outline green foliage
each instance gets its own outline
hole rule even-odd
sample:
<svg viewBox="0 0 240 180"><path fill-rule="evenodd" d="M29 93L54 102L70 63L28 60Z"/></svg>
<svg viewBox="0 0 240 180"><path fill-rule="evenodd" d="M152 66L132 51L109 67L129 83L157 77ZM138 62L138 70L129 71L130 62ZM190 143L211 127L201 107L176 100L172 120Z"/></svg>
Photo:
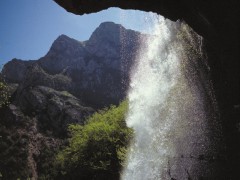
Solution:
<svg viewBox="0 0 240 180"><path fill-rule="evenodd" d="M43 143L42 142L40 152L41 152L38 157L36 163L37 161L38 179L41 180L52 180L55 175L58 172L54 172L56 171L54 160L55 160L55 156L59 150L59 148L58 146L54 147L50 147Z"/></svg>
<svg viewBox="0 0 240 180"><path fill-rule="evenodd" d="M9 101L8 101L10 97L9 95L9 91L8 87L0 77L0 108L5 105L8 105Z"/></svg>
<svg viewBox="0 0 240 180"><path fill-rule="evenodd" d="M26 148L23 148L26 146L28 139L19 134L18 132L14 131L9 131L4 125L0 123L0 169L1 175L3 179L15 179L19 178L23 179L29 175L29 173L27 165L27 155L28 153Z"/></svg>
<svg viewBox="0 0 240 180"><path fill-rule="evenodd" d="M125 159L128 144L132 136L132 130L126 127L125 120L125 114L128 108L128 104L127 101L123 101L118 107L112 106L108 109L101 110L88 119L87 124L83 126L79 125L70 125L69 130L72 136L69 141L69 146L67 147L58 154L56 162L61 172L61 176L70 177L72 178L77 177L80 179L95 179L97 176L97 179L110 179L115 178L119 176L119 172L122 166Z"/></svg>

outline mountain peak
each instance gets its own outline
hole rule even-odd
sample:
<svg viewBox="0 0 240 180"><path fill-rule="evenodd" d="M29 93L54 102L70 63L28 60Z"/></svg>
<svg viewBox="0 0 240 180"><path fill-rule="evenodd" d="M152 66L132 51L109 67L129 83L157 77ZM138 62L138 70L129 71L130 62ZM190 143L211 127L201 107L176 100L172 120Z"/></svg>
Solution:
<svg viewBox="0 0 240 180"><path fill-rule="evenodd" d="M119 34L120 32L120 30L126 30L122 25L114 23L115 22L104 22L100 24L93 33L93 35L96 34L104 34L108 35L113 34Z"/></svg>
<svg viewBox="0 0 240 180"><path fill-rule="evenodd" d="M63 39L71 39L71 38L64 34L59 35L61 36L57 36L59 37L55 40L57 40L60 39L58 40Z"/></svg>
<svg viewBox="0 0 240 180"><path fill-rule="evenodd" d="M114 23L115 22L103 22L98 26L92 34L88 42L88 45L99 45L99 43L104 42L109 42L113 44L119 44L120 36L121 33L126 31L126 30L122 25Z"/></svg>
<svg viewBox="0 0 240 180"><path fill-rule="evenodd" d="M62 41L66 42L73 41L74 42L78 42L78 41L72 38L71 38L64 34L61 34L61 35L57 37L57 38L54 42L54 43L57 42L64 42Z"/></svg>
<svg viewBox="0 0 240 180"><path fill-rule="evenodd" d="M79 41L69 37L67 35L61 34L63 35L58 36L56 40L53 43L51 47L49 52L55 52L71 50L78 49L82 47L82 43Z"/></svg>
<svg viewBox="0 0 240 180"><path fill-rule="evenodd" d="M109 29L114 28L124 28L121 24L117 24L113 22L109 22L111 21L107 22L102 22L99 26L100 30L102 28L109 28L107 29L111 28Z"/></svg>

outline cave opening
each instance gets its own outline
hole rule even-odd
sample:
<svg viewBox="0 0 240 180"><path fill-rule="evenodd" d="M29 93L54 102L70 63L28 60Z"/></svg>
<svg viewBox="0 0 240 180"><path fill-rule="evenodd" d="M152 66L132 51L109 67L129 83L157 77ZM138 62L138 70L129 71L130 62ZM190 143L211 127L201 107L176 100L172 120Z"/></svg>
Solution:
<svg viewBox="0 0 240 180"><path fill-rule="evenodd" d="M147 2L143 1L124 1L114 2L102 0L96 3L91 1L82 2L73 0L71 1L55 0L59 4L67 10L76 14L81 14L94 12L111 7L120 7L124 9L140 9L146 11L152 11L165 16L175 21L178 19L183 19L194 29L206 39L206 53L209 58L209 63L211 70L211 77L219 106L220 118L220 122L223 126L223 131L227 146L227 152L222 154L224 157L222 161L226 163L226 168L230 179L239 179L239 174L238 173L240 165L239 146L240 142L239 129L240 118L239 109L240 98L239 93L240 89L239 78L239 52L239 27L239 23L238 18L240 14L238 2L234 0L218 3L211 1L195 1L193 2L189 0L185 1L158 1L152 0Z"/></svg>
<svg viewBox="0 0 240 180"><path fill-rule="evenodd" d="M238 87L237 78L233 78L238 74L233 61L226 62L221 59L234 59L237 53L231 49L231 43L236 44L234 38L229 37L229 41L219 35L215 36L213 25L204 12L196 13L186 11L183 19L207 39L202 39L187 25L180 21L173 25L166 25L170 33L183 26L190 28L183 33L190 35L186 39L189 50L182 48L181 42L174 46L181 50L176 58L184 56L188 61L181 63L169 61L165 57L165 67L172 63L170 67L161 69L164 64L158 64L153 57L148 64L142 59L149 59L146 55L149 50L158 47L159 42L153 39L150 41L143 38L136 40L120 26L119 37L110 36L111 32L107 32L111 42L104 47L104 41L100 38L96 46L94 40L100 32L96 32L90 43L76 41L66 36L60 36L45 57L41 58L35 67L32 61L28 61L28 65L17 59L13 60L13 70L8 72L8 77L13 76L11 91L15 91L19 87L15 85L22 84L11 100L11 106L0 111L1 118L12 121L7 123L1 121L1 126L9 128L5 133L15 128L16 119L20 122L38 131L30 131L34 137L41 135L42 140L46 142L43 147L54 149L63 142L53 140L61 133L66 132L67 122L63 121L63 117L70 122L85 124L80 119L109 104L119 104L119 97L125 97L128 91L128 97L135 96L130 103L130 110L139 115L148 109L149 114L142 115L141 123L130 123L135 119L128 114L129 126L146 133L138 136L132 143L132 149L138 153L127 155L133 160L122 173L122 179L133 179L133 177L151 177L160 179L166 177L173 179L183 178L190 179L195 177L213 179L229 179L230 176L237 177L235 169L237 170L238 138L235 142L234 137L238 137L239 97L235 98ZM23 163L22 168L29 167L30 171L20 170L6 177L9 171L5 166L0 166L0 176L11 178L20 175L23 179L30 175L36 178L47 172L44 168L44 155L49 153L34 144L35 139L26 140L29 136L24 129L8 136L16 138L20 135L34 150L27 153L28 163ZM161 20L155 21L157 16L145 18L145 12L132 11L127 16L123 10L119 15L119 22L124 21L126 29L132 29L131 25L135 24L134 30L140 31L144 34L152 34L154 25ZM183 5L178 4L173 7L166 2L161 9L159 6L154 7L148 3L137 5L116 5L125 8L134 8L157 12L175 21L183 16ZM80 84L75 84L76 91L81 91L81 102L70 95L78 96L74 92L64 91L71 86L71 80L83 82L85 78L85 86L93 87L91 91L76 88ZM97 53L93 56L88 54L83 64L74 62L66 68L65 60L69 62L78 56L79 52L83 53L83 47L87 45L92 53ZM104 67L115 67L119 66L121 70L114 68L106 68L106 75L101 68L101 61L111 59L114 54L114 47L121 53L114 61ZM86 10L76 8L78 3L64 6L71 1L62 1L61 5L75 14L82 14ZM159 81L154 77L160 74L160 70L164 72L166 87L162 84L161 88L154 84ZM144 121L154 115L158 120L160 115L168 119L169 124L163 120L162 124L150 120L150 125ZM166 104L162 105L158 95L154 94L158 91L169 95ZM188 58L186 54L191 52L202 56L202 61L192 61L193 57ZM94 6L85 12L94 12L114 5L110 3L106 6ZM79 68L84 64L92 74L87 77L80 73ZM138 89L145 89L144 93L128 89L129 82ZM165 47L164 51L175 59L171 48ZM181 74L176 70L170 70L178 65L181 72L185 67L185 73ZM227 141L228 154L226 157L225 144L222 135ZM140 139L151 143L133 144ZM112 39L116 39L123 44L115 46ZM55 62L50 59L62 52L66 53L57 57ZM146 99L144 104L143 101L146 94L150 94L152 100ZM148 152L141 146L152 147L152 152ZM173 79L177 79L183 77L178 83L171 83ZM141 169L143 174L133 171L136 167ZM28 69L28 78L24 77L23 72ZM226 43L227 48L220 46L221 41ZM103 23L101 28L114 24ZM143 47L143 41L147 44L156 43L152 45ZM135 77L143 75L147 76L140 80ZM82 107L83 100L90 107ZM192 119L197 121L181 121L180 119ZM162 162L155 154L162 154ZM146 162L146 158L152 162L144 164L136 162ZM135 42L140 43L134 48L130 48ZM172 87L171 92L166 93L167 87ZM106 87L95 86L94 83L102 84ZM62 105L72 107L68 109L62 109ZM136 146L141 148L147 156L137 149ZM65 44L69 42L75 44L71 47ZM161 109L161 115L156 111L151 109ZM123 86L115 86L115 82L123 84ZM128 60L137 57L131 64ZM142 64L136 63L137 59L141 59ZM156 80L155 83L147 83L152 79ZM156 102L154 105L145 106L151 102ZM82 48L77 48L76 44L81 44ZM159 54L149 53L160 58ZM98 67L96 71L92 69L95 65ZM131 72L129 76L125 76L127 71ZM102 82L100 76L108 81ZM121 63L115 61L117 59L122 59ZM180 107L184 113L178 113ZM168 106L171 111L161 106ZM51 97L45 101L44 96ZM162 144L161 148L157 147L158 143ZM105 49L110 51L104 55ZM154 131L151 126L158 127ZM156 140L162 138L165 142ZM42 157L38 152L44 152ZM13 74L22 70L18 75ZM50 87L36 87L40 85ZM234 26L230 25L235 33ZM102 15L95 13L96 17ZM38 158L35 162L33 156ZM158 32L153 35L158 37ZM234 95L229 97L229 92ZM95 101L102 102L98 105ZM171 121L174 125L170 128ZM11 163L16 164L11 158ZM80 107L74 107L77 103ZM141 129L145 125L147 129ZM11 144L11 140L5 141ZM175 124L173 119L178 120ZM163 168L165 173L160 172ZM173 78L174 74L179 76ZM229 124L228 118L232 120ZM137 99L136 94L141 98ZM220 128L223 123L223 130ZM161 167L160 171L156 166ZM66 56L74 55L70 58ZM229 85L228 90L224 90ZM168 156L164 155L164 150ZM177 5L182 8L176 8ZM152 134L161 134L156 136ZM33 68L29 68L30 64Z"/></svg>

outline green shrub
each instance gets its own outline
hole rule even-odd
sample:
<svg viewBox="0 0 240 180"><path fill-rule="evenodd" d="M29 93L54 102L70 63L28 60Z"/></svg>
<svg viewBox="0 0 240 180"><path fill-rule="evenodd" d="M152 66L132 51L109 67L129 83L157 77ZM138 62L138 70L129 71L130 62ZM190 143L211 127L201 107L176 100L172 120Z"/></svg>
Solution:
<svg viewBox="0 0 240 180"><path fill-rule="evenodd" d="M132 130L126 127L125 118L125 114L128 108L128 104L127 101L123 101L118 107L112 106L108 109L101 110L88 119L87 124L83 126L79 125L70 125L69 130L72 136L69 141L69 145L65 149L58 153L56 160L56 164L61 172L58 176L64 177L68 179L73 179L77 177L80 179L115 179L119 177L119 173L123 164L125 157L127 146L132 136Z"/></svg>
<svg viewBox="0 0 240 180"><path fill-rule="evenodd" d="M8 104L8 101L10 97L9 96L9 91L7 86L1 78L0 79L0 108L3 106Z"/></svg>

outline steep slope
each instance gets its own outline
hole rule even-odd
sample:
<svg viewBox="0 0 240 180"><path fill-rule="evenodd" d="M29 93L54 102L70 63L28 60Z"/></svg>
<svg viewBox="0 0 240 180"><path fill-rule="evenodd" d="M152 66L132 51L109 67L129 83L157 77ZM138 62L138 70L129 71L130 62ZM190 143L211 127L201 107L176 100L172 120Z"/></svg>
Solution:
<svg viewBox="0 0 240 180"><path fill-rule="evenodd" d="M39 176L48 175L52 172L49 171L53 164L54 158L54 154L64 143L67 136L67 128L69 124L84 124L85 118L95 111L89 107L85 107L80 100L65 91L61 92L44 86L33 86L35 87L30 87L19 90L13 95L11 104L7 107L1 108L0 111L1 116L0 119L0 158L1 160L0 171L4 179L18 179L16 178L26 179L30 177L37 180Z"/></svg>
<svg viewBox="0 0 240 180"><path fill-rule="evenodd" d="M15 83L19 83L24 79L27 68L35 62L36 61L25 61L18 59L14 59L5 64L3 68L1 73L7 82Z"/></svg>
<svg viewBox="0 0 240 180"><path fill-rule="evenodd" d="M129 75L131 66L139 45L139 38L146 36L137 32L125 29L123 26L109 22L101 24L93 33L88 41L82 42L75 40L64 35L59 36L54 42L46 55L38 60L32 61L26 61L15 59L9 62L4 66L1 74L11 86L11 97L9 106L0 109L0 160L1 158L0 173L4 179L15 179L20 178L47 179L55 172L51 172L54 160L54 155L65 143L69 135L67 130L68 124L77 124L84 125L86 118L98 109L113 104L118 104L125 96L129 79Z"/></svg>
<svg viewBox="0 0 240 180"><path fill-rule="evenodd" d="M75 40L64 35L59 36L54 42L46 55L33 63L18 60L17 64L15 59L5 65L2 72L8 81L22 84L41 85L53 88L57 90L66 90L74 95L90 106L98 108L112 104L117 104L120 100L124 98L129 78L129 72L139 45L139 38L145 36L138 32L126 29L121 25L110 22L106 22L101 24L92 34L89 40L82 42Z"/></svg>

